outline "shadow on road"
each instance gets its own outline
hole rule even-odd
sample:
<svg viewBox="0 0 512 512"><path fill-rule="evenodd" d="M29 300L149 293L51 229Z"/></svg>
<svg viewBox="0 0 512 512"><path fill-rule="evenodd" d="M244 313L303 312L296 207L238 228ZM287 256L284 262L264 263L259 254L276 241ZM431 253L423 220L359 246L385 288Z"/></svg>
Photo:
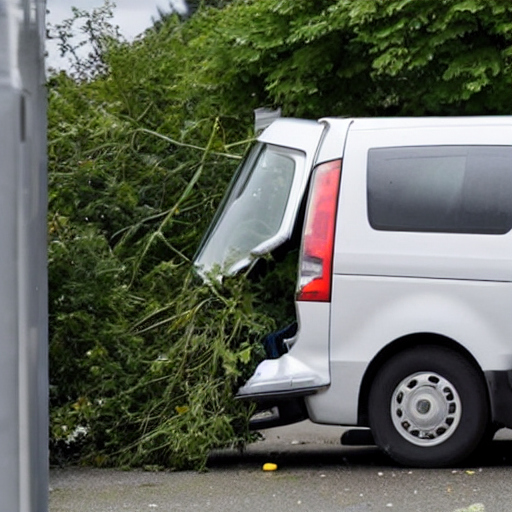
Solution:
<svg viewBox="0 0 512 512"><path fill-rule="evenodd" d="M352 446L348 447L334 444L322 444L308 443L292 445L282 445L270 444L266 447L264 441L249 446L245 451L233 450L219 450L212 453L208 462L208 468L223 468L261 465L267 462L272 462L291 469L319 467L397 467L395 463L374 446ZM489 467L512 466L512 439L500 440L495 440L463 463L463 467Z"/></svg>
<svg viewBox="0 0 512 512"><path fill-rule="evenodd" d="M348 466L363 465L379 466L384 465L390 465L389 459L382 454L376 447L353 447L347 448L339 446L331 446L327 448L309 445L295 450L263 450L253 451L249 449L243 452L232 450L220 450L211 454L208 463L208 467L242 466L247 465L252 466L269 462L273 462L279 465L294 468L320 466L337 466L344 465Z"/></svg>

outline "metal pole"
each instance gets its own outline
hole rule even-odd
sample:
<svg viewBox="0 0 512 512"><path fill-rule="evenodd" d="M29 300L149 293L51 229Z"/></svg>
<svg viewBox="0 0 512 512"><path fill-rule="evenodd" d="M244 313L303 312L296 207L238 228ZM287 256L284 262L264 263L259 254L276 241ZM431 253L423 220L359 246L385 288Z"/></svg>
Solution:
<svg viewBox="0 0 512 512"><path fill-rule="evenodd" d="M46 512L48 508L48 379L47 356L46 192L46 125L44 85L44 24L45 0L0 0L0 278L0 512Z"/></svg>

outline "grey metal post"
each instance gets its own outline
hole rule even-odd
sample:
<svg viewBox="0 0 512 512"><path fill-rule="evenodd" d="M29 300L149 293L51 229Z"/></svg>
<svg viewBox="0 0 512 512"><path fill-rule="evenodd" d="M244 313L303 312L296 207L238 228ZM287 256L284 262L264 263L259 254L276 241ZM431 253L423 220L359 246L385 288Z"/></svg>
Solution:
<svg viewBox="0 0 512 512"><path fill-rule="evenodd" d="M46 125L44 83L44 26L45 0L0 0L0 512L46 512L48 508L48 378L47 355L46 185Z"/></svg>

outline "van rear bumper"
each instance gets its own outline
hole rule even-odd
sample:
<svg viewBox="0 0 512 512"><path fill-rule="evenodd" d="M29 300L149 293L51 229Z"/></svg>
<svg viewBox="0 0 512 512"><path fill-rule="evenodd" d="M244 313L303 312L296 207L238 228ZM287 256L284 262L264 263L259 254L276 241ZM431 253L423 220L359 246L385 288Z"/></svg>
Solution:
<svg viewBox="0 0 512 512"><path fill-rule="evenodd" d="M253 375L237 392L237 397L243 398L254 399L259 396L266 397L279 396L283 398L295 396L302 396L316 392L320 389L326 387L330 384L329 380L316 372L314 370L297 358L293 357L292 353L287 353L276 359L267 359L262 361L258 366Z"/></svg>
<svg viewBox="0 0 512 512"><path fill-rule="evenodd" d="M490 399L492 418L493 422L508 428L512 428L512 370L507 370L503 371L488 371L484 373L487 381Z"/></svg>

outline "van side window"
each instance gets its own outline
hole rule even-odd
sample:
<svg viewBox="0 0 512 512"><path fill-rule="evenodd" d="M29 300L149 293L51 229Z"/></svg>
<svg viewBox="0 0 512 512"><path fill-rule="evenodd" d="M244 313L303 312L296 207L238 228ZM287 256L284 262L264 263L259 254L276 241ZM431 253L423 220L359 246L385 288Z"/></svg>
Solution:
<svg viewBox="0 0 512 512"><path fill-rule="evenodd" d="M504 234L512 229L512 146L426 146L416 147L373 148L369 150L367 180L368 215L370 224L376 230L487 234Z"/></svg>

